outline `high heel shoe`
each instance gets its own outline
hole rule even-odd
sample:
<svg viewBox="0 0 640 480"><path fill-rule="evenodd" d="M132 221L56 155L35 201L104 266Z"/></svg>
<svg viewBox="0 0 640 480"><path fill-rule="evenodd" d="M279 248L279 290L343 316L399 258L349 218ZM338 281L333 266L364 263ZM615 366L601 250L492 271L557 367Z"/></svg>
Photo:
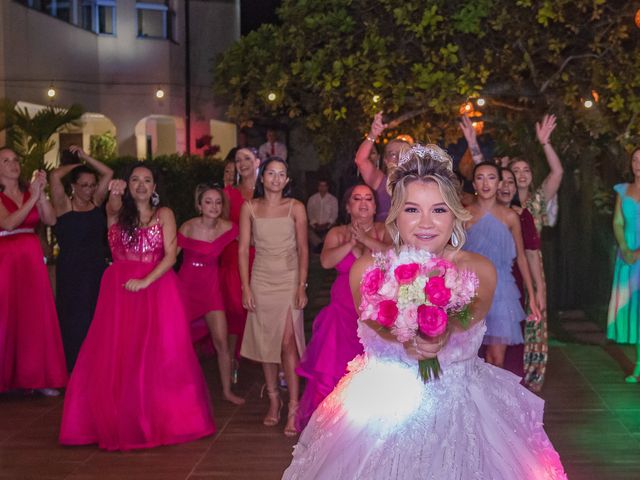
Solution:
<svg viewBox="0 0 640 480"><path fill-rule="evenodd" d="M262 386L260 397L263 398L265 389L266 390L270 403L277 403L278 405L277 413L276 416L267 414L263 420L263 425L270 427L276 426L280 421L281 415L281 411L283 407L283 402L280 396L278 388L272 391L265 385Z"/></svg>
<svg viewBox="0 0 640 480"><path fill-rule="evenodd" d="M237 358L233 358L232 361L231 384L236 385L238 382L238 374L239 366Z"/></svg>
<svg viewBox="0 0 640 480"><path fill-rule="evenodd" d="M287 424L284 430L284 435L288 437L294 437L298 435L298 432L295 426L295 419L299 404L298 402L292 402L290 401L288 405Z"/></svg>
<svg viewBox="0 0 640 480"><path fill-rule="evenodd" d="M640 383L640 376L630 375L626 377L625 378L625 383L632 384Z"/></svg>

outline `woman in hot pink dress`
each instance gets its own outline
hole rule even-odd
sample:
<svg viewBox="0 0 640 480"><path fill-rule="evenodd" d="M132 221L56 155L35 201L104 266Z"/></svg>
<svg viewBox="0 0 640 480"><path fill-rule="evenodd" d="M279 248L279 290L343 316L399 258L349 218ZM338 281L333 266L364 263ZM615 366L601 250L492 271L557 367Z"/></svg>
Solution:
<svg viewBox="0 0 640 480"><path fill-rule="evenodd" d="M40 170L35 173L30 186L25 185L20 178L21 169L18 157L12 149L2 148L0 154L0 392L15 389L37 389L46 395L58 395L57 389L65 386L67 382L67 370L53 295L39 239L34 230L40 220L49 225L54 225L57 217L45 195L46 174Z"/></svg>
<svg viewBox="0 0 640 480"><path fill-rule="evenodd" d="M237 354L238 350L237 346L241 344L248 312L242 307L242 284L240 279L238 258L238 243L235 239L224 249L220 258L220 278L225 279L221 286L225 305L225 311L230 339L231 351ZM260 161L254 148L241 148L236 152L235 161L236 169L240 179L236 186L228 186L223 189L229 202L229 220L239 227L240 210L243 203L253 197L257 176L257 171ZM250 248L250 270L256 250Z"/></svg>
<svg viewBox="0 0 640 480"><path fill-rule="evenodd" d="M239 405L245 401L231 392L231 361L223 299L220 289L218 266L219 256L225 246L236 239L238 235L238 226L221 217L226 206L224 192L216 187L204 184L196 187L196 205L201 215L189 220L182 225L178 233L178 247L184 251L183 263L178 274L182 284L188 320L191 320L191 334L194 341L207 340L211 339L217 353L218 365L225 399Z"/></svg>
<svg viewBox="0 0 640 480"><path fill-rule="evenodd" d="M114 261L104 274L95 315L70 380L65 401L59 442L66 445L97 444L106 450L125 450L186 442L214 433L215 429L207 387L190 340L188 322L179 289L177 276L171 268L176 260L176 227L173 212L167 208L158 208L159 197L156 192L156 176L151 167L139 162L131 167L125 180L113 180L110 184L110 195L107 206L109 230L108 235Z"/></svg>
<svg viewBox="0 0 640 480"><path fill-rule="evenodd" d="M349 283L349 273L354 261L365 253L385 250L392 240L388 237L383 223L374 222L376 207L373 190L366 185L356 185L348 195L346 210L350 218L349 224L332 228L326 236L320 259L323 268L336 268L338 274L332 286L330 304L323 308L314 321L312 337L296 370L298 375L308 380L296 414L296 427L299 432L303 430L316 408L333 389L346 372L348 362L364 351L357 335L357 324L358 314L355 309Z"/></svg>

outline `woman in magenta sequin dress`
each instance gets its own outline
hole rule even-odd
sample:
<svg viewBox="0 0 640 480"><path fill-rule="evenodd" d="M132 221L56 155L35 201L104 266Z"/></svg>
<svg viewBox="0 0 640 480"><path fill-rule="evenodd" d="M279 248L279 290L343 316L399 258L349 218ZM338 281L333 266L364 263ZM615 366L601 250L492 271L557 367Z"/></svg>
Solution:
<svg viewBox="0 0 640 480"><path fill-rule="evenodd" d="M244 403L244 399L235 395L231 390L231 365L232 361L228 342L227 323L224 312L224 304L220 286L218 263L220 255L225 246L236 239L239 231L236 225L222 217L226 204L223 190L203 183L196 188L196 206L201 215L185 222L180 228L178 234L178 246L183 252L183 262L178 273L182 286L188 318L191 322L191 334L194 342L206 341L209 347L212 341L217 354L217 359L223 391L223 395L226 400L239 405Z"/></svg>
<svg viewBox="0 0 640 480"><path fill-rule="evenodd" d="M331 299L329 305L322 309L314 321L312 337L296 370L298 375L308 380L296 414L296 427L299 432L303 430L316 408L333 389L346 372L348 362L364 351L357 335L357 324L358 314L355 309L349 283L349 272L354 262L365 253L384 250L391 242L383 223L375 222L376 206L373 190L366 185L356 185L348 195L346 210L350 219L349 224L332 228L326 236L320 259L323 268L336 268L337 276L331 288Z"/></svg>
<svg viewBox="0 0 640 480"><path fill-rule="evenodd" d="M43 172L36 172L30 186L24 185L20 179L20 164L15 151L3 147L0 151L0 360L0 392L15 389L39 389L46 395L57 395L55 388L65 387L67 380L67 370L53 295L39 239L34 230L41 219L50 226L56 222L55 212L44 194L47 175Z"/></svg>
<svg viewBox="0 0 640 480"><path fill-rule="evenodd" d="M109 229L108 235L114 261L104 274L94 318L80 353L67 390L61 427L60 442L67 445L97 444L106 450L126 450L186 442L214 433L215 429L207 387L191 343L186 313L179 290L177 277L171 268L176 258L176 227L173 212L167 208L157 208L156 176L150 167L140 163L132 166L125 182L121 180L112 180L107 210Z"/></svg>

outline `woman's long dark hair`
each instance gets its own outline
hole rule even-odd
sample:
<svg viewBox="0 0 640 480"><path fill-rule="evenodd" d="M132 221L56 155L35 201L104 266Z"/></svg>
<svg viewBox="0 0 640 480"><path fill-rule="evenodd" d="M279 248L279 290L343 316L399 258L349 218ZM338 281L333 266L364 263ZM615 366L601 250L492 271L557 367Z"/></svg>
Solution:
<svg viewBox="0 0 640 480"><path fill-rule="evenodd" d="M136 230L140 225L140 218L137 206L129 190L128 186L131 175L136 168L145 168L151 172L157 191L159 186L159 172L155 166L148 162L134 162L125 171L124 179L127 184L127 188L122 198L122 206L119 213L118 219L118 223L123 230L132 238L136 238ZM162 205L160 204L151 207L158 208ZM162 201L162 195L159 200Z"/></svg>
<svg viewBox="0 0 640 480"><path fill-rule="evenodd" d="M263 175L265 170L268 165L274 162L278 162L285 166L288 176L288 165L286 161L281 158L276 156L271 156L260 165L256 182L253 198L263 198L265 195L263 180ZM291 197L291 183L290 178L288 182L285 186L282 193L283 198Z"/></svg>

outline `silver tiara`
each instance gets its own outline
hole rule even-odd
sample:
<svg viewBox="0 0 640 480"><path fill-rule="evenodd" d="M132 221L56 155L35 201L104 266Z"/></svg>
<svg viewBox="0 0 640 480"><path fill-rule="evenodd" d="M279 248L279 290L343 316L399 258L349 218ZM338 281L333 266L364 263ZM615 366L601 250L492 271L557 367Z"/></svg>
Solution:
<svg viewBox="0 0 640 480"><path fill-rule="evenodd" d="M453 163L451 158L445 150L434 144L430 144L424 145L417 143L399 155L398 167L411 159L415 155L422 159L429 158L433 159L445 164L447 169L453 171Z"/></svg>

